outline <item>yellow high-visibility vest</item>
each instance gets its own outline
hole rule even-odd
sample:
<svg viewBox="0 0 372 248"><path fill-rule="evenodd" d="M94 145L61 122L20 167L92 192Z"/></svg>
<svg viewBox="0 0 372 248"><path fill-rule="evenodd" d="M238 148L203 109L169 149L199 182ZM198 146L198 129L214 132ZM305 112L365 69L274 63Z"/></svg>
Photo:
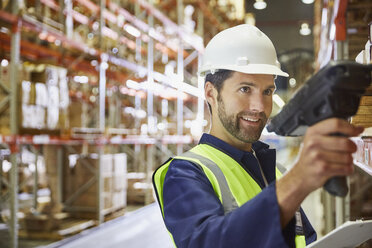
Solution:
<svg viewBox="0 0 372 248"><path fill-rule="evenodd" d="M173 159L180 159L189 161L199 166L211 183L215 193L221 202L224 208L225 214L241 206L248 201L253 198L261 192L261 188L257 183L233 158L221 151L207 144L199 144L187 152L181 155L169 160L155 171L153 175L153 183L161 210L164 218L163 199L163 188L164 180L170 164ZM306 246L305 235L296 235L295 239L296 247L301 248ZM281 177L281 173L276 167L276 178Z"/></svg>

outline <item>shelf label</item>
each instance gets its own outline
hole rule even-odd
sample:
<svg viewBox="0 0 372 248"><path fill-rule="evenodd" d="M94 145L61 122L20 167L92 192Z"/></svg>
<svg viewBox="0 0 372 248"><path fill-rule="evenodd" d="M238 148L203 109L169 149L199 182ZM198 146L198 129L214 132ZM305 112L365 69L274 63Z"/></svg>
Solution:
<svg viewBox="0 0 372 248"><path fill-rule="evenodd" d="M34 144L45 144L49 143L50 140L49 135L35 135L34 137L33 135L33 140L32 140Z"/></svg>

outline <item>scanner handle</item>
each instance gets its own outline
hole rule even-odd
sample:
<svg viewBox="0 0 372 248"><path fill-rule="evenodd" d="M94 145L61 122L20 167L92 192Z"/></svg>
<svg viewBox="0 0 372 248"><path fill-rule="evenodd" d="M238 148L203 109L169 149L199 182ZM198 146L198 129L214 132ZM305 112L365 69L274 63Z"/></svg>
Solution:
<svg viewBox="0 0 372 248"><path fill-rule="evenodd" d="M335 196L344 197L347 195L349 189L348 188L347 181L345 176L336 176L332 178L331 178L325 183L323 187L326 191ZM341 133L335 133L330 135L335 136L341 136L345 137L347 136Z"/></svg>

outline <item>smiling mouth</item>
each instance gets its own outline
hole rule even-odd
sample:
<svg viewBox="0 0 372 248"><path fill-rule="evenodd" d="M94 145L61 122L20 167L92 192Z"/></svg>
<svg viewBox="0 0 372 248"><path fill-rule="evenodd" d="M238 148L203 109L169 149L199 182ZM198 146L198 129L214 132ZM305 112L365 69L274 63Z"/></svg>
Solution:
<svg viewBox="0 0 372 248"><path fill-rule="evenodd" d="M242 117L240 118L246 121L253 122L259 122L260 119L259 118L247 117Z"/></svg>

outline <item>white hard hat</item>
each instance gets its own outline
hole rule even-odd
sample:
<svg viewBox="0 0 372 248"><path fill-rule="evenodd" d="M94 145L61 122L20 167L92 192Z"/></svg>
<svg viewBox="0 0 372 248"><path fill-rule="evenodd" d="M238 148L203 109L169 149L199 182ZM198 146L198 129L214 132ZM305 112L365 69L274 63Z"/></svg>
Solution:
<svg viewBox="0 0 372 248"><path fill-rule="evenodd" d="M201 76L218 71L218 69L223 69L252 74L263 74L278 75L288 77L288 74L284 72L280 69L280 64L277 59L277 55L273 44L269 38L261 31L257 27L247 24L242 24L222 31L213 37L208 44L204 52L201 68L199 69L199 73Z"/></svg>

